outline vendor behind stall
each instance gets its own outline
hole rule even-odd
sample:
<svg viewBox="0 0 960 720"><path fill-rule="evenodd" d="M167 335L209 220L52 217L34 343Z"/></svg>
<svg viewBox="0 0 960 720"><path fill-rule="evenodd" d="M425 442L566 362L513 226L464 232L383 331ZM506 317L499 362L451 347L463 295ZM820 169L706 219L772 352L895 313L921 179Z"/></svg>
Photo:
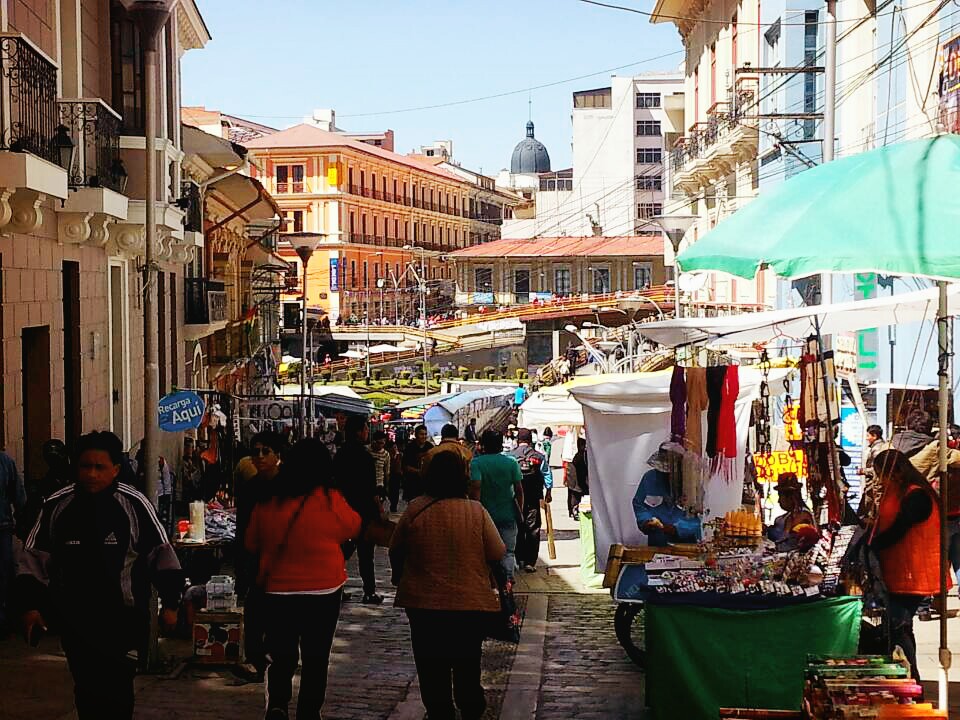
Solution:
<svg viewBox="0 0 960 720"><path fill-rule="evenodd" d="M662 446L646 462L652 468L644 474L633 500L633 507L639 529L647 535L649 546L661 547L673 543L692 543L700 540L702 528L699 518L689 517L676 503L676 496L673 489L672 476L675 472L668 450Z"/></svg>
<svg viewBox="0 0 960 720"><path fill-rule="evenodd" d="M779 474L775 488L779 497L779 505L786 512L775 520L773 525L767 531L768 538L778 544L778 549L785 550L795 543L796 538L793 534L794 529L802 525L816 526L812 514L802 498L800 481L795 473L790 472Z"/></svg>

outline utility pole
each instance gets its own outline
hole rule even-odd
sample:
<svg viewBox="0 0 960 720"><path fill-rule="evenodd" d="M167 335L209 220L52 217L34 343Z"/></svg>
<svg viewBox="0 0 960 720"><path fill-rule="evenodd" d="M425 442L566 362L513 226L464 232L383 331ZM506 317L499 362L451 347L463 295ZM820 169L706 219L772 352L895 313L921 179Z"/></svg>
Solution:
<svg viewBox="0 0 960 720"><path fill-rule="evenodd" d="M825 163L833 160L836 134L835 126L836 114L837 24L836 10L837 6L836 0L826 0L825 47L824 88L824 110L822 152L822 161ZM823 273L820 278L821 294L821 303L828 304L832 302L832 276L828 273Z"/></svg>

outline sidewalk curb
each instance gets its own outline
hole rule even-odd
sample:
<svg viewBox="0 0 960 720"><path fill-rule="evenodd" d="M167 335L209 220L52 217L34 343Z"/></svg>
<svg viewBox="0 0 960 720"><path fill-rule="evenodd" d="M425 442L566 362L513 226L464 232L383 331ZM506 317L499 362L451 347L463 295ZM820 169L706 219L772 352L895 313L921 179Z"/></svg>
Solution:
<svg viewBox="0 0 960 720"><path fill-rule="evenodd" d="M393 712L389 715L388 720L420 720L424 717L425 711L420 699L419 680L415 677L408 687L407 693L404 699L394 708Z"/></svg>
<svg viewBox="0 0 960 720"><path fill-rule="evenodd" d="M503 700L500 720L531 720L535 718L539 699L544 659L544 647L547 624L548 596L541 594L532 594L527 596L526 613L521 636Z"/></svg>

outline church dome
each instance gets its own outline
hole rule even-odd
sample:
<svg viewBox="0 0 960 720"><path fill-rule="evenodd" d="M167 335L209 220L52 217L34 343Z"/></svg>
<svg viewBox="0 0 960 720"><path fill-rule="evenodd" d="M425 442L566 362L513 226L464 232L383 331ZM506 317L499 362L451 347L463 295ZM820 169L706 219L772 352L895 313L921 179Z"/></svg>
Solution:
<svg viewBox="0 0 960 720"><path fill-rule="evenodd" d="M531 120L527 122L526 129L526 136L514 149L511 160L511 174L533 174L550 171L550 160L547 148L534 137L534 124Z"/></svg>

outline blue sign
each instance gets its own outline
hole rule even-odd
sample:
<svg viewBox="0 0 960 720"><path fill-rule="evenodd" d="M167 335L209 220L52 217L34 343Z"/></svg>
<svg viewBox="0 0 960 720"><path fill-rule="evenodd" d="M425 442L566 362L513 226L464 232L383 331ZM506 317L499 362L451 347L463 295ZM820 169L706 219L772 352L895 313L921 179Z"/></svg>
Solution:
<svg viewBox="0 0 960 720"><path fill-rule="evenodd" d="M339 289L339 265L338 258L330 258L329 262L330 266L330 277L329 284L331 292L337 292Z"/></svg>
<svg viewBox="0 0 960 720"><path fill-rule="evenodd" d="M474 292L473 295L473 304L479 304L490 305L494 303L494 292Z"/></svg>
<svg viewBox="0 0 960 720"><path fill-rule="evenodd" d="M201 422L205 408L204 402L197 394L187 391L181 391L166 395L160 400L158 409L160 429L167 432L176 432L198 427Z"/></svg>

